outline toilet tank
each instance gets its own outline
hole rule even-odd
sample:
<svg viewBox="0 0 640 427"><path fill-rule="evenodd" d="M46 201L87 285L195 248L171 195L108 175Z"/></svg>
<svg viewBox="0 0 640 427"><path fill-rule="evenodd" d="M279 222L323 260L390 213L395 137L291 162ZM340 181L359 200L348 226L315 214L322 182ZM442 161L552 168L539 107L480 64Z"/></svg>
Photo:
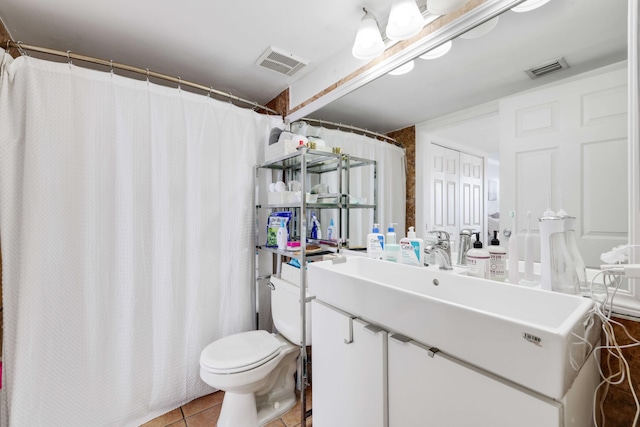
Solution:
<svg viewBox="0 0 640 427"><path fill-rule="evenodd" d="M270 280L273 287L271 293L271 305L273 321L276 328L277 332L283 336L293 344L300 345L301 341L300 332L300 289L298 285L274 276L272 276ZM311 345L311 303L306 303L306 345ZM307 297L309 296L307 291Z"/></svg>

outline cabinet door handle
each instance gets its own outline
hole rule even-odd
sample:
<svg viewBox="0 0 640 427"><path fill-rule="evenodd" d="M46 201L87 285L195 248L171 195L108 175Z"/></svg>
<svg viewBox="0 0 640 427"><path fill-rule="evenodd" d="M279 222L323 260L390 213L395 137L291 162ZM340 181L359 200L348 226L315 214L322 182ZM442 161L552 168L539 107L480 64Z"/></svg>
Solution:
<svg viewBox="0 0 640 427"><path fill-rule="evenodd" d="M383 331L383 329L375 325L369 324L365 326L365 329L373 333L374 334L376 334L382 331Z"/></svg>
<svg viewBox="0 0 640 427"><path fill-rule="evenodd" d="M354 339L353 338L353 323L354 317L348 317L348 338L343 340L346 345L353 343Z"/></svg>
<svg viewBox="0 0 640 427"><path fill-rule="evenodd" d="M390 337L394 339L403 343L407 343L408 342L412 339L404 335L397 333L394 334L390 335Z"/></svg>

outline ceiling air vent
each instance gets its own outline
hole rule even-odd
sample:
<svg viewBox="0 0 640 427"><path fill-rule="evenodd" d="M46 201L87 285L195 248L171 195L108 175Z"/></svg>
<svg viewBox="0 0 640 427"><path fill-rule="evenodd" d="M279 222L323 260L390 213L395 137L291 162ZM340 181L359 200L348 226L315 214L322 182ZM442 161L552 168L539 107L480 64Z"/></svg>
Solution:
<svg viewBox="0 0 640 427"><path fill-rule="evenodd" d="M292 76L309 63L291 54L272 47L269 47L260 57L256 62L258 65L288 76Z"/></svg>
<svg viewBox="0 0 640 427"><path fill-rule="evenodd" d="M544 75L557 71L564 69L569 68L569 66L564 58L560 57L525 71L527 75L533 79L538 78Z"/></svg>

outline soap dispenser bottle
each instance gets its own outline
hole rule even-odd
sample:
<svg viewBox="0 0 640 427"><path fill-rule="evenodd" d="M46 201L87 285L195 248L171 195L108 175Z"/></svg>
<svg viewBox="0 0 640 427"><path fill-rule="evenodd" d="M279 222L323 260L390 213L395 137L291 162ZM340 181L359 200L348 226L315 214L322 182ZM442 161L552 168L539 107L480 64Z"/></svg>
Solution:
<svg viewBox="0 0 640 427"><path fill-rule="evenodd" d="M490 255L489 272L489 279L499 281L505 281L506 277L506 256L507 250L500 246L500 242L497 237L498 231L494 230L494 235L487 249Z"/></svg>
<svg viewBox="0 0 640 427"><path fill-rule="evenodd" d="M473 244L473 248L468 251L466 256L467 260L467 275L475 277L484 278L488 278L489 269L490 255L488 251L484 249L482 243L479 238L480 234L480 232L472 233L476 236L476 240Z"/></svg>
<svg viewBox="0 0 640 427"><path fill-rule="evenodd" d="M385 239L384 252L384 259L388 261L395 262L399 262L400 246L397 242L397 234L396 236L394 225L397 225L394 223L390 223L387 232Z"/></svg>
<svg viewBox="0 0 640 427"><path fill-rule="evenodd" d="M383 259L384 253L384 235L379 232L379 227L377 223L373 225L372 232L368 234L367 239L367 253L369 258L378 259Z"/></svg>

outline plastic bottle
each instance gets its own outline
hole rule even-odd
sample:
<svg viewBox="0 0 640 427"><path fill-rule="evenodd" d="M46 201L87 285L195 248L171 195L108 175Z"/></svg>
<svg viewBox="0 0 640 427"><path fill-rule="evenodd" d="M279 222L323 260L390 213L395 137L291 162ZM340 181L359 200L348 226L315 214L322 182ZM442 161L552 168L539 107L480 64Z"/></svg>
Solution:
<svg viewBox="0 0 640 427"><path fill-rule="evenodd" d="M468 250L466 255L467 261L467 274L470 276L482 278L488 278L489 269L490 255L488 251L484 249L482 243L479 239L480 233L477 232L473 235L476 235L476 240L473 244L473 249Z"/></svg>
<svg viewBox="0 0 640 427"><path fill-rule="evenodd" d="M379 228L378 224L374 224L373 228L371 233L367 235L367 253L369 258L378 259L383 259L384 255L384 235L379 232Z"/></svg>
<svg viewBox="0 0 640 427"><path fill-rule="evenodd" d="M288 237L288 231L286 227L285 226L285 221L281 220L279 229L278 229L276 237L277 242L277 246L279 250L285 250L287 249Z"/></svg>
<svg viewBox="0 0 640 427"><path fill-rule="evenodd" d="M517 236L516 215L515 211L509 211L512 219L511 234L509 238L508 247L508 281L513 284L519 284L519 264L518 247Z"/></svg>
<svg viewBox="0 0 640 427"><path fill-rule="evenodd" d="M400 259L401 263L411 265L423 267L424 263L424 240L417 238L413 227L408 228L407 237L400 239Z"/></svg>
<svg viewBox="0 0 640 427"><path fill-rule="evenodd" d="M322 233L319 220L318 220L316 215L314 211L312 214L312 218L311 239L317 240L322 239Z"/></svg>
<svg viewBox="0 0 640 427"><path fill-rule="evenodd" d="M490 256L489 273L489 279L499 281L504 281L506 278L506 258L507 250L500 246L500 242L497 237L498 231L494 229L494 236L490 244L487 248Z"/></svg>
<svg viewBox="0 0 640 427"><path fill-rule="evenodd" d="M330 240L336 240L335 231L335 227L333 218L331 218L330 221L329 225L327 229L327 239Z"/></svg>
<svg viewBox="0 0 640 427"><path fill-rule="evenodd" d="M395 227L396 223L390 223L388 229L386 236L385 243L388 244L396 244L397 242L397 234L396 236L394 225Z"/></svg>
<svg viewBox="0 0 640 427"><path fill-rule="evenodd" d="M394 223L390 223L387 232L385 239L384 252L384 259L391 262L398 262L400 253L400 246L397 242L397 234L396 236L394 225L397 225Z"/></svg>

